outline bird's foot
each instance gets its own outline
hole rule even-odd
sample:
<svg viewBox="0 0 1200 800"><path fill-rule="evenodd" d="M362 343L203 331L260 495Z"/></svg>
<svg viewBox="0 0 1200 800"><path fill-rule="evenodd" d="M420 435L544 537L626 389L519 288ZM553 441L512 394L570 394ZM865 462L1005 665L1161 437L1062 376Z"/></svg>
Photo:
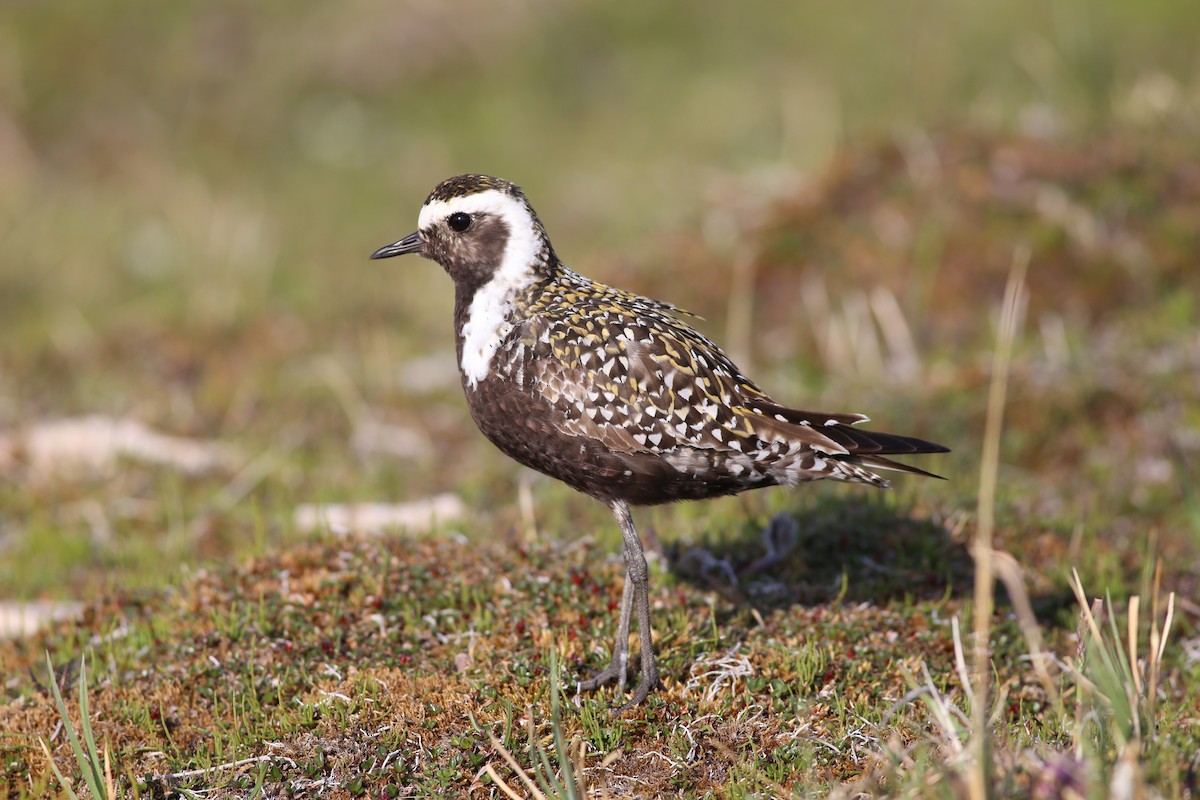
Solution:
<svg viewBox="0 0 1200 800"><path fill-rule="evenodd" d="M615 657L605 668L588 679L579 681L576 686L577 693L584 692L591 692L619 679L621 685L620 690L624 689L626 670L626 665L619 664Z"/></svg>
<svg viewBox="0 0 1200 800"><path fill-rule="evenodd" d="M614 681L618 683L617 696L624 694L628 669L628 652L615 654L609 665L589 679L579 681L576 685L576 693L591 692ZM649 658L643 657L641 665L641 678L631 698L624 704L614 709L613 713L619 715L643 703L658 683L659 675L656 661L651 650Z"/></svg>
<svg viewBox="0 0 1200 800"><path fill-rule="evenodd" d="M642 704L647 698L649 694L658 684L658 672L655 665L650 671L643 671L641 679L632 696L626 703L614 710L614 715L621 715Z"/></svg>

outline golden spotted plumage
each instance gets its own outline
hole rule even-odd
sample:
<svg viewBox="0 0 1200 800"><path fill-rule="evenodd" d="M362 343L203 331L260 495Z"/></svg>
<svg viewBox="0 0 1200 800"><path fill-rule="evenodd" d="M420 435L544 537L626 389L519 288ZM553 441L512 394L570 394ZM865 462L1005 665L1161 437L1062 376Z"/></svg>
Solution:
<svg viewBox="0 0 1200 800"><path fill-rule="evenodd" d="M862 415L812 414L781 408L739 370L715 344L677 317L689 314L672 305L618 290L584 277L558 263L548 280L538 281L514 299L514 318L521 320L498 351L496 368L529 392L539 394L557 413L552 422L565 435L587 437L618 453L655 455L681 472L704 470L710 477L741 483L744 488L771 483L792 483L824 477L883 485L887 482L855 464L820 456L845 456L850 450L830 434L832 428L866 420Z"/></svg>
<svg viewBox="0 0 1200 800"><path fill-rule="evenodd" d="M542 391L564 418L566 432L620 441L623 448L661 454L681 445L723 448L722 440L746 438L753 433L741 412L742 398L765 398L761 390L745 379L709 340L671 315L681 313L675 307L607 287L562 268L554 280L535 286L515 341L531 365L529 389Z"/></svg>

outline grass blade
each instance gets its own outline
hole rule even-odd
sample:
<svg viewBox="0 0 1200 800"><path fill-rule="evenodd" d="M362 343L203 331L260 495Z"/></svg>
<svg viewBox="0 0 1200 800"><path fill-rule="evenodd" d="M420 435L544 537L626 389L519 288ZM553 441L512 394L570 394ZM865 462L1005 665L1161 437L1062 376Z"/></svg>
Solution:
<svg viewBox="0 0 1200 800"><path fill-rule="evenodd" d="M87 751L81 742L74 726L69 717L67 708L60 691L51 659L47 651L46 658L52 692L56 707L62 719L63 725L80 771L93 797L99 800L108 796L103 790L104 783L100 770L100 760L91 731L90 722L87 716L86 664L82 656L79 688L81 723L87 742ZM55 765L56 774L61 774Z"/></svg>
<svg viewBox="0 0 1200 800"><path fill-rule="evenodd" d="M58 766L48 746L43 738L39 737L39 744L53 772L62 787L63 786L71 800L79 800L78 796L71 784L65 777Z"/></svg>

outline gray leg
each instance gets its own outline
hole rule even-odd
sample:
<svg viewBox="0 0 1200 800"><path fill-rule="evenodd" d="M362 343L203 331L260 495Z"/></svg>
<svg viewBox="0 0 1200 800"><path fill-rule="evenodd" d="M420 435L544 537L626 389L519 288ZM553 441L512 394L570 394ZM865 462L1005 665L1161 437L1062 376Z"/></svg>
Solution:
<svg viewBox="0 0 1200 800"><path fill-rule="evenodd" d="M581 681L577 684L577 691L592 691L615 680L618 681L619 692L623 692L626 684L628 660L628 642L632 612L633 584L627 579L624 584L620 612L619 622L609 665L589 679Z"/></svg>
<svg viewBox="0 0 1200 800"><path fill-rule="evenodd" d="M578 690L590 691L617 679L619 691L624 692L628 663L628 641L632 612L636 607L638 619L642 676L631 700L618 711L624 711L643 702L658 682L658 671L653 647L648 596L648 569L641 541L634 525L628 504L623 501L613 501L610 505L621 529L624 541L624 556L626 567L626 580L623 592L619 624L610 664L594 677L578 684Z"/></svg>

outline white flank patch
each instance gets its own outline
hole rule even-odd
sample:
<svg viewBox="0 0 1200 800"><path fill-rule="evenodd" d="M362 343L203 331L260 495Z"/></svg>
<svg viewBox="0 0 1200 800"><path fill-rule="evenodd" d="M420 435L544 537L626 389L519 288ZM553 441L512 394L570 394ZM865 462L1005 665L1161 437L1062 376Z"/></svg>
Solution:
<svg viewBox="0 0 1200 800"><path fill-rule="evenodd" d="M470 387L474 387L489 374L492 360L500 344L514 327L510 319L515 295L531 284L535 278L534 269L542 244L535 230L532 218L524 203L498 190L486 191L445 201L435 200L425 205L420 212L418 226L422 231L435 226L453 213L488 214L505 221L509 234L502 261L491 280L477 291L471 303L463 330L464 343L460 367Z"/></svg>
<svg viewBox="0 0 1200 800"><path fill-rule="evenodd" d="M667 452L663 454L663 459L678 471L687 473L707 471L711 466L707 457L701 450L686 447L680 449Z"/></svg>

